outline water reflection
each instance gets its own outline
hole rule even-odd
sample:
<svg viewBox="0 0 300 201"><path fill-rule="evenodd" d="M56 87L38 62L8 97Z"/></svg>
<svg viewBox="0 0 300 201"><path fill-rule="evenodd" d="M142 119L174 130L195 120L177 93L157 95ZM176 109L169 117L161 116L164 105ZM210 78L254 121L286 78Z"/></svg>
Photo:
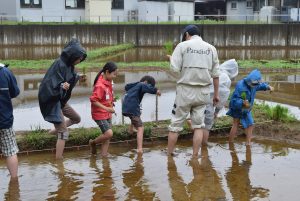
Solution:
<svg viewBox="0 0 300 201"><path fill-rule="evenodd" d="M22 46L21 48L18 46L12 46L6 47L8 46L4 47L0 47L0 60L32 60L51 59L56 58L60 55L62 51L64 46ZM85 46L85 49L88 50L88 51L100 47L94 46Z"/></svg>
<svg viewBox="0 0 300 201"><path fill-rule="evenodd" d="M92 192L93 192L92 200L104 200L102 201L109 200L115 200L116 189L114 188L114 184L112 175L112 171L110 167L110 162L108 158L104 158L99 162L102 163L102 168L99 168L97 163L100 161L96 159L98 158L92 156L90 159L90 168L94 169L95 174L97 175L97 180L96 178L93 182L93 188Z"/></svg>
<svg viewBox="0 0 300 201"><path fill-rule="evenodd" d="M229 143L229 148L232 161L231 167L227 170L226 174L226 178L228 186L230 190L230 192L234 200L238 201L243 200L247 201L252 199L253 198L265 198L269 196L269 190L261 187L253 187L250 180L249 173L252 164L251 153L251 148L250 146L246 146L246 157L245 161L240 162L235 149L234 144L235 143Z"/></svg>
<svg viewBox="0 0 300 201"><path fill-rule="evenodd" d="M80 175L69 170L64 166L64 161L62 160L58 160L56 164L54 165L57 170L55 173L58 179L59 183L56 191L52 192L49 193L49 197L46 199L50 201L55 200L76 200L78 199L77 195L80 189L81 189L80 185L83 184L83 180L75 177L81 176Z"/></svg>
<svg viewBox="0 0 300 201"><path fill-rule="evenodd" d="M8 190L5 194L4 196L4 200L7 201L17 201L21 200L20 197L20 193L19 180L17 179L11 179L9 183Z"/></svg>
<svg viewBox="0 0 300 201"><path fill-rule="evenodd" d="M176 164L173 157L168 157L168 176L173 200L221 200L225 200L225 192L222 187L221 178L213 167L212 163L209 158L208 154L208 150L206 146L201 148L201 160L199 163L199 159L194 158L189 161L189 165L192 167L193 177L190 183L186 184L182 178L178 173L177 169Z"/></svg>
<svg viewBox="0 0 300 201"><path fill-rule="evenodd" d="M146 180L145 181L144 176L143 155L139 154L138 154L134 160L133 158L135 157L132 153L129 157L133 159L134 161L130 169L126 170L122 175L123 175L123 182L128 189L127 197L123 200L129 201L134 200L153 200L155 196L155 193L150 191L149 187Z"/></svg>
<svg viewBox="0 0 300 201"><path fill-rule="evenodd" d="M193 170L193 174L194 178L193 179L187 186L188 191L191 195L190 199L193 200L226 200L225 197L225 193L222 187L221 180L220 176L218 174L214 168L212 163L209 158L207 146L203 146L201 149L201 161L200 163L198 159L193 159L189 162ZM214 188L210 187L214 186Z"/></svg>
<svg viewBox="0 0 300 201"><path fill-rule="evenodd" d="M151 149L140 157L129 151L133 146L111 144L112 158L106 159L91 157L89 150L67 151L64 161L56 161L51 153L32 154L19 156L19 168L20 172L19 183L9 183L9 178L4 160L0 160L0 200L185 200L270 200L274 201L291 200L298 200L299 194L299 172L300 150L291 147L287 144L271 144L267 141L254 142L251 148L245 151L245 145L237 140L234 146L229 147L224 143L227 139L215 138L206 149L202 149L201 160L190 160L188 153L192 153L191 140L181 140L178 145L178 156L169 158L160 150L166 147L166 141L147 145ZM288 147L289 151L279 157L272 157Z"/></svg>

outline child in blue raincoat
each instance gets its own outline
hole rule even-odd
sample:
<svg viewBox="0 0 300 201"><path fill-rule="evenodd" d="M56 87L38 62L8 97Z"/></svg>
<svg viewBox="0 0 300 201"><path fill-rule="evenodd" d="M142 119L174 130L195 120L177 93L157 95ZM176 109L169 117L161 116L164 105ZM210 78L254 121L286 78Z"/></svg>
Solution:
<svg viewBox="0 0 300 201"><path fill-rule="evenodd" d="M233 140L236 135L239 124L240 122L245 130L246 136L246 146L251 144L252 133L254 126L254 121L251 112L254 102L255 96L257 91L264 91L268 90L273 91L274 89L273 87L268 85L268 83L261 82L261 74L259 70L256 69L251 72L243 79L239 81L236 85L235 90L232 95L230 101L229 110L226 115L233 117L233 124L230 133L229 137L229 141L233 141Z"/></svg>

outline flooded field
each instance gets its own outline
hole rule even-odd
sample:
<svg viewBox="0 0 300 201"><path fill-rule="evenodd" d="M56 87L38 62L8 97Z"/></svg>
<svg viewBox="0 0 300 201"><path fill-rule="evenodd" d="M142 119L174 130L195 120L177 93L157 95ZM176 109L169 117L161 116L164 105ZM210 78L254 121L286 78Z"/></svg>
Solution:
<svg viewBox="0 0 300 201"><path fill-rule="evenodd" d="M0 192L0 200L107 200L193 200L223 200L246 201L250 200L295 201L299 200L300 176L299 172L300 150L283 144L270 144L264 141L254 142L251 148L238 141L234 144L228 144L225 139L211 139L210 147L202 149L201 158L191 160L192 144L191 140L180 140L177 147L178 157L167 157L163 150L166 146L166 142L157 142L153 144L148 144L144 146L150 150L142 156L137 156L132 150L136 145L114 145L110 147L111 157L104 159L90 155L88 150L66 152L64 161L54 161L54 155L50 153L23 155L19 156L20 165L19 169L20 175L18 183L9 181L8 172L5 167L4 160L0 160L0 175L1 179Z"/></svg>
<svg viewBox="0 0 300 201"><path fill-rule="evenodd" d="M142 117L143 121L150 121L170 119L173 103L175 99L176 76L172 73L168 71L129 71L127 72L120 72L114 83L114 89L116 95L122 96L124 92L124 87L126 83L139 81L141 77L147 74L155 77L157 81L157 86L162 90L162 96L157 99L156 96L147 94L145 96L142 103ZM14 100L14 114L15 118L14 125L14 130L34 130L40 128L49 129L53 125L43 120L39 107L37 99L38 87L44 75L45 74L20 74L16 76L21 92L18 98ZM300 120L300 75L290 74L264 74L263 79L275 87L275 91L271 94L268 92L261 92L257 93L257 98L266 101L270 104L280 103L289 108L292 113ZM89 72L87 75L87 81L83 83L79 83L75 88L72 97L69 102L80 115L82 120L80 124L73 126L76 127L92 127L97 126L91 117L91 113L89 97L92 91L92 84L97 72ZM115 109L117 114L113 116L113 124L120 124L129 122L128 118L123 119L121 113L121 101L117 100ZM242 79L244 75L239 75L236 80ZM156 100L158 101L157 103L158 107L156 107ZM233 82L233 88L235 83Z"/></svg>
<svg viewBox="0 0 300 201"><path fill-rule="evenodd" d="M298 59L300 56L300 48L263 48L259 47L237 48L231 47L229 48L217 48L219 59L224 60L230 58L234 58L239 60L254 59L260 60L285 59ZM26 47L26 46L21 48L17 47L6 47L0 48L0 59L24 59L28 60L41 59L53 59L57 57L62 52L62 47L58 46L42 46ZM151 61L166 61L166 56L165 58L166 53L162 47L137 47L139 48L130 49L119 53L101 60L106 61L111 60L117 62L128 62ZM96 46L94 47L85 46L86 50L92 50L90 49L101 48Z"/></svg>

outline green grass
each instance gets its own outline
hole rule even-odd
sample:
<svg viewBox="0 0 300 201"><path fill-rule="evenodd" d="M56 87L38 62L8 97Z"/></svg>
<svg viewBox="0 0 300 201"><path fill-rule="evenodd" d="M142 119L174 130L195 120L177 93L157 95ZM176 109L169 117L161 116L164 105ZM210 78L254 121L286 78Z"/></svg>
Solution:
<svg viewBox="0 0 300 201"><path fill-rule="evenodd" d="M260 69L264 68L269 69L293 69L300 68L300 63L296 60L238 60L239 67L244 68L256 68ZM10 69L33 69L37 70L42 69L47 69L52 64L54 60L9 60L1 61L0 59L0 63L6 63L10 64ZM169 68L170 65L168 61L150 61L148 62L134 62L130 63L120 62L117 63L119 68L130 67L152 67ZM76 66L80 69L84 69L85 70L93 68L102 67L106 62L88 59ZM107 52L103 53L106 56L111 53ZM115 51L117 50L113 50L113 52Z"/></svg>
<svg viewBox="0 0 300 201"><path fill-rule="evenodd" d="M115 45L113 46L100 48L92 50L87 52L87 61L90 61L97 58L102 57L108 56L116 53L122 51L129 49L134 48L134 45L132 44L121 44L119 45Z"/></svg>
<svg viewBox="0 0 300 201"><path fill-rule="evenodd" d="M239 60L237 61L240 67L249 68L287 68L299 68L300 66L300 60Z"/></svg>
<svg viewBox="0 0 300 201"><path fill-rule="evenodd" d="M37 150L50 149L55 148L56 143L57 139L55 135L48 134L47 130L39 129L41 128L36 128L36 130L29 131L21 135L17 135L17 142L20 150L23 151ZM66 146L73 146L88 145L89 139L94 139L100 135L101 135L101 131L97 128L79 128L77 129L71 129L69 139L66 143ZM135 139L137 135L129 135L128 130L127 132L128 125L117 125L112 128L113 132L113 136L111 141L122 141L126 140ZM145 122L144 125L144 138L148 138L152 136L152 128L158 127L156 122ZM167 122L162 121L161 124L165 124Z"/></svg>

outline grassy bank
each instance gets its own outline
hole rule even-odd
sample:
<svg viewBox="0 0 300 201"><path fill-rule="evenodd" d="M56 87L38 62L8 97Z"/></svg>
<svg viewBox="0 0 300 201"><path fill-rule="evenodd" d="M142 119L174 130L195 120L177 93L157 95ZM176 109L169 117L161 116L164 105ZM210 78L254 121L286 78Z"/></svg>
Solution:
<svg viewBox="0 0 300 201"><path fill-rule="evenodd" d="M255 121L257 125L264 125L268 123L272 122L273 125L283 125L287 127L290 125L299 125L299 123L295 118L288 114L287 109L280 106L272 107L262 104L260 105L255 105L253 109L253 113ZM19 147L21 151L42 150L47 149L51 149L55 148L56 142L56 136L54 135L48 134L46 130L36 129L37 130L30 131L17 135L17 142ZM70 129L70 137L66 144L67 147L86 145L88 144L89 139L94 139L101 134L99 128L79 128L77 129ZM160 121L158 122L151 122L145 123L144 138L157 137L164 137L168 134L167 127L170 121ZM113 142L131 140L135 140L137 135L129 135L127 131L128 125L120 125L116 126L113 126L113 131L114 135L111 141ZM227 116L223 116L225 117L218 118L212 130L212 134L228 134L231 127L232 118ZM186 135L191 133L186 124L184 127L184 131L181 132L182 135ZM300 129L299 126L297 128L299 133Z"/></svg>
<svg viewBox="0 0 300 201"><path fill-rule="evenodd" d="M254 68L270 70L273 69L278 70L282 69L283 70L288 69L286 70L293 69L300 69L300 60L237 60L238 64L241 69L250 69ZM47 69L52 64L54 60L9 60L1 61L0 59L0 63L6 63L10 64L10 69L15 70L40 70ZM131 47L126 46L121 46L121 50L113 46L111 47L107 47L103 50L96 50L90 55L92 55L91 59L87 59L87 60L77 65L77 68L86 70L101 67L106 63L104 62L100 62L94 59L101 57L102 56L97 56L97 51L99 51L102 55L106 55L114 54L119 51L123 51ZM119 62L117 63L120 68L133 67L150 67L169 68L170 65L168 61L151 61L149 62L130 62L132 63Z"/></svg>

